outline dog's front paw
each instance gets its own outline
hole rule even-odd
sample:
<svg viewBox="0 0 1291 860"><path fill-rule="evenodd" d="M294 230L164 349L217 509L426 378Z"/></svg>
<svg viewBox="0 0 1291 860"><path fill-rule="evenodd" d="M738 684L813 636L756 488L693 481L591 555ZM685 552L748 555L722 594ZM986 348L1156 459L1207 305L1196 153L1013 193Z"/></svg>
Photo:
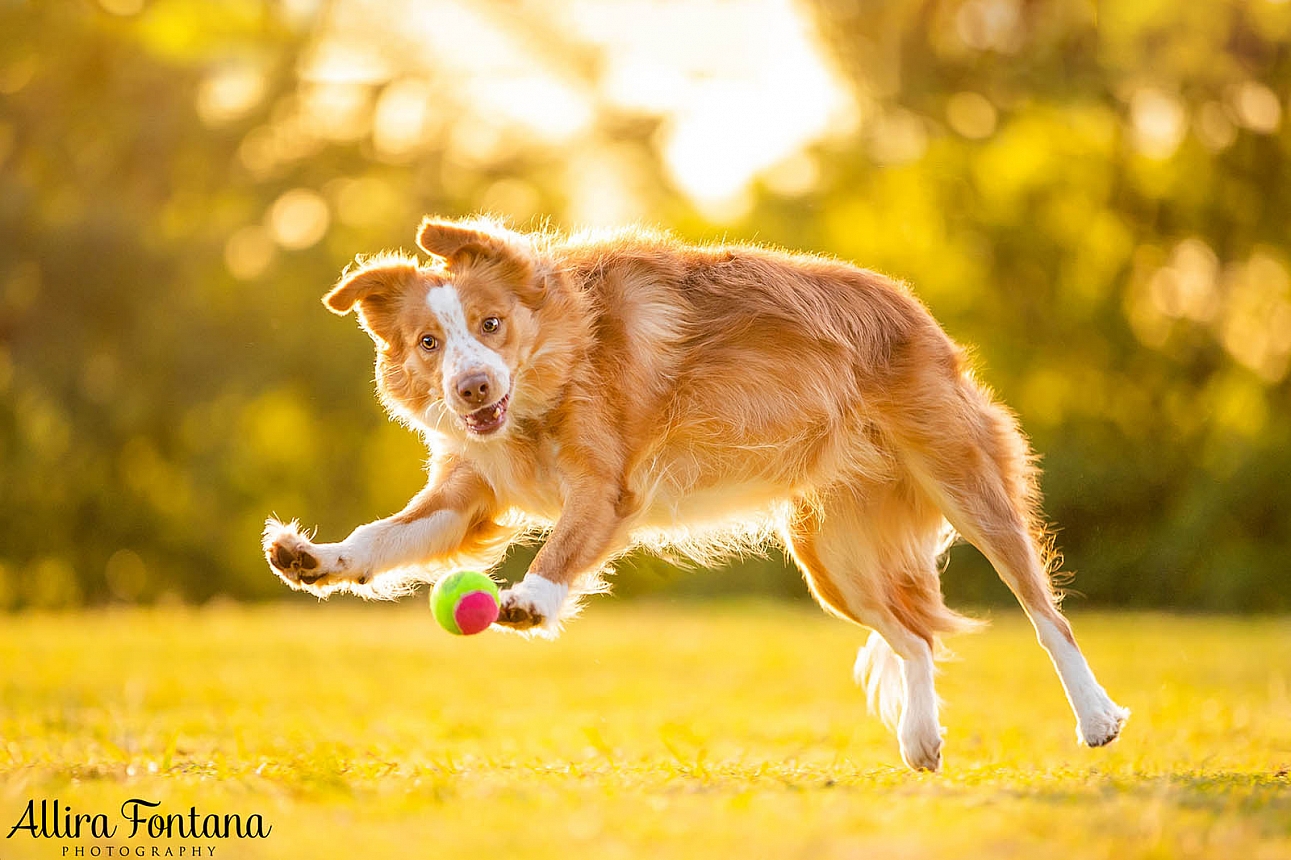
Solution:
<svg viewBox="0 0 1291 860"><path fill-rule="evenodd" d="M498 618L496 623L519 630L525 630L542 625L546 620L541 611L533 602L517 595L513 590L509 589L501 593Z"/></svg>
<svg viewBox="0 0 1291 860"><path fill-rule="evenodd" d="M316 545L302 532L297 521L284 524L273 518L266 522L262 545L270 567L285 583L295 589L323 595L348 582L363 584L367 578L347 575L345 571L345 559L334 552L335 544Z"/></svg>
<svg viewBox="0 0 1291 860"><path fill-rule="evenodd" d="M264 549L268 562L276 573L290 584L311 584L319 579L325 572L319 570L319 560L311 550L312 544L300 531L297 523L284 524L271 520L267 523L264 538Z"/></svg>
<svg viewBox="0 0 1291 860"><path fill-rule="evenodd" d="M500 594L497 624L517 630L532 630L539 629L554 633L558 628L562 609L569 591L568 586L558 584L539 576L527 573L523 580Z"/></svg>

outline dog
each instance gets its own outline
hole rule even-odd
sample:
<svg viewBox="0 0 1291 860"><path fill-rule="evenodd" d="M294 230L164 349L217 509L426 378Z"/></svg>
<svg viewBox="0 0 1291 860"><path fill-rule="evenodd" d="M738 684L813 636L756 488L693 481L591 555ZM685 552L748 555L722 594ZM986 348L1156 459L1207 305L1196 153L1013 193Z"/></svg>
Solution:
<svg viewBox="0 0 1291 860"><path fill-rule="evenodd" d="M1078 740L1094 748L1115 740L1128 716L1096 681L1059 606L1052 578L1056 557L1040 510L1035 457L1014 416L974 377L963 352L903 284L834 259L740 244L696 246L644 228L590 234L520 233L488 218L426 218L416 239L431 261L388 252L350 266L323 301L336 314L354 313L376 345L376 389L389 414L424 435L433 454L428 484L398 514L359 527L340 543L315 543L297 524L268 520L262 545L272 569L291 587L323 596L341 590L374 597L392 597L457 568L492 569L512 543L537 530L548 535L522 580L501 592L498 626L553 635L613 559L638 545L706 562L778 539L800 568L812 594L827 612L872 630L854 668L873 709L897 732L902 758L911 769L938 770L943 749L933 666L941 635L972 629L978 623L947 608L940 593L941 558L958 534L980 550L1023 605L1076 713Z"/></svg>

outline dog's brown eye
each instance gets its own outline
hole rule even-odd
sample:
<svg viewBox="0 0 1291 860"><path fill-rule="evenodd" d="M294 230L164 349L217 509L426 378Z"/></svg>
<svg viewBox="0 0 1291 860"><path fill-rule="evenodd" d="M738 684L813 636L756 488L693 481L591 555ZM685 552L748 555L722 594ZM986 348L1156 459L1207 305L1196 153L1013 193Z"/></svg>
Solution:
<svg viewBox="0 0 1291 860"><path fill-rule="evenodd" d="M494 333L500 328L500 320L495 317L490 317L485 319L484 319L481 326L484 333Z"/></svg>
<svg viewBox="0 0 1291 860"><path fill-rule="evenodd" d="M427 351L433 351L437 349L438 345L437 339L431 335L423 335L420 339L420 346Z"/></svg>

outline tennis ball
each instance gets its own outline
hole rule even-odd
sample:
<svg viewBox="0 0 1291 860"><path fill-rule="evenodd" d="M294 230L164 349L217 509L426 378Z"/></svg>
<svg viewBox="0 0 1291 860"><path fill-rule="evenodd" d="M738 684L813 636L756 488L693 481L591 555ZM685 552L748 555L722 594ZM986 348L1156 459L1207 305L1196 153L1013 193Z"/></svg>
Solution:
<svg viewBox="0 0 1291 860"><path fill-rule="evenodd" d="M492 579L480 572L467 570L456 572L441 578L435 583L430 596L430 607L435 618L444 629L456 635L471 635L479 633L486 629L497 619L499 611L499 589Z"/></svg>

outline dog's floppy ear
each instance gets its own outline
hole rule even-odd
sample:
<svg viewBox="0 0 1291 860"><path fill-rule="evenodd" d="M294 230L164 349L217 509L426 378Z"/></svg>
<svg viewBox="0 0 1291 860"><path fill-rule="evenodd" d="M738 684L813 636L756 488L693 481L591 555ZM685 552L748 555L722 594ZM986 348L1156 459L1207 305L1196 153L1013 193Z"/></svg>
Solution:
<svg viewBox="0 0 1291 860"><path fill-rule="evenodd" d="M356 268L347 268L338 282L324 297L324 304L335 313L343 315L351 311L356 304L391 297L407 286L419 275L420 269L415 261L396 255L382 255L373 259L360 262Z"/></svg>
<svg viewBox="0 0 1291 860"><path fill-rule="evenodd" d="M357 266L348 268L333 289L324 296L324 304L335 313L343 315L355 310L362 328L383 348L393 342L398 314L397 298L423 274L417 260L401 254L383 254L374 258L358 261Z"/></svg>
<svg viewBox="0 0 1291 860"><path fill-rule="evenodd" d="M417 243L427 253L444 259L449 270L458 272L468 268L482 268L507 281L525 303L534 308L541 305L546 295L548 278L539 272L537 255L526 237L486 219L456 221L426 216L419 227Z"/></svg>
<svg viewBox="0 0 1291 860"><path fill-rule="evenodd" d="M486 256L503 254L507 249L503 229L491 223L478 220L460 222L427 216L422 221L418 231L417 243L427 253L446 259L450 264L467 256L479 255Z"/></svg>

